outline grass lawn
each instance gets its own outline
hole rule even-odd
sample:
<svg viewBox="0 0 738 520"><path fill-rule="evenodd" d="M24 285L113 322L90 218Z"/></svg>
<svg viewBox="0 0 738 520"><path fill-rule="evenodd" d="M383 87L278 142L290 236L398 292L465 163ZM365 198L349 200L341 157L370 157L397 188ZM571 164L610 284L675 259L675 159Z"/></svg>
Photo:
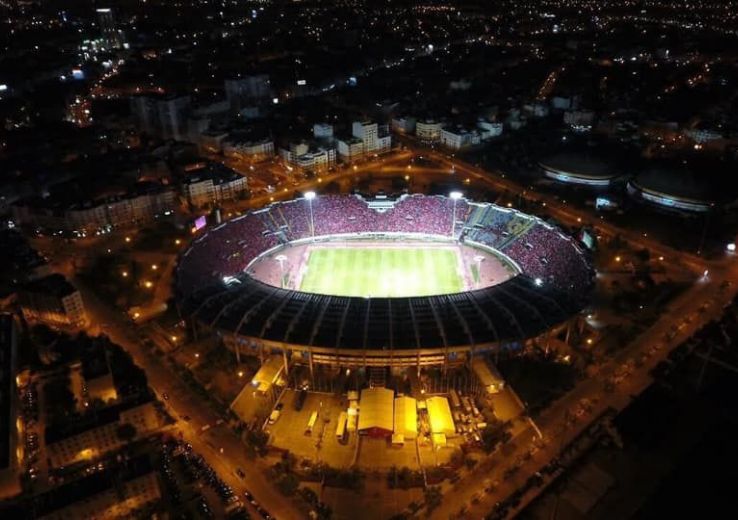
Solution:
<svg viewBox="0 0 738 520"><path fill-rule="evenodd" d="M445 294L464 291L464 281L457 271L458 265L457 254L455 250L444 248L360 248L317 248L310 251L306 271L301 283L300 290L310 292L343 296L376 297L400 297Z"/></svg>

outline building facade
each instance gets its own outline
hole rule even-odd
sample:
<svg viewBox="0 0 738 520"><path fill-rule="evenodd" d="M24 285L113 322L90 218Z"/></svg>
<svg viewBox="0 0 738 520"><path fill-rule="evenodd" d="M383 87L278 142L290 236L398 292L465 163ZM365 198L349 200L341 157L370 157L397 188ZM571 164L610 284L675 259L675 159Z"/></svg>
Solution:
<svg viewBox="0 0 738 520"><path fill-rule="evenodd" d="M83 328L87 322L85 310L81 295L75 287L60 274L53 274L48 276L34 280L25 285L18 293L18 302L24 317L28 322L44 323L51 326Z"/></svg>

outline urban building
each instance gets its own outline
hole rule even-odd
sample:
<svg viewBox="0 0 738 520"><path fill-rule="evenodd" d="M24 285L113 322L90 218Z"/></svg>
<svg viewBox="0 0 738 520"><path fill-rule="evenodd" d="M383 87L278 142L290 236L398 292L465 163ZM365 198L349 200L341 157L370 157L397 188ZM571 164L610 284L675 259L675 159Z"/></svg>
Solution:
<svg viewBox="0 0 738 520"><path fill-rule="evenodd" d="M442 123L434 120L417 120L415 131L419 140L428 143L432 143L439 142L441 138Z"/></svg>
<svg viewBox="0 0 738 520"><path fill-rule="evenodd" d="M162 496L156 469L146 453L127 460L125 464L109 466L102 470L65 483L34 497L30 497L16 505L17 509L33 510L35 518L47 520L72 520L82 518L96 519L109 518L132 518L146 506L159 500Z"/></svg>
<svg viewBox="0 0 738 520"><path fill-rule="evenodd" d="M416 119L412 117L408 116L400 116L392 118L391 123L391 127L393 131L404 134L411 134L415 132L416 128Z"/></svg>
<svg viewBox="0 0 738 520"><path fill-rule="evenodd" d="M479 131L481 139L485 140L500 136L503 132L503 125L501 122L489 121L485 119L479 119L477 122L477 130Z"/></svg>
<svg viewBox="0 0 738 520"><path fill-rule="evenodd" d="M370 153L377 149L378 145L377 143L378 135L378 124L368 121L357 121L352 123L352 136L363 141L364 153Z"/></svg>
<svg viewBox="0 0 738 520"><path fill-rule="evenodd" d="M18 341L16 325L13 316L3 312L0 316L0 500L5 498L21 491L16 472L18 468L19 462L16 450L17 440L16 418L17 402L16 374L17 356L17 345Z"/></svg>
<svg viewBox="0 0 738 520"><path fill-rule="evenodd" d="M457 150L475 145L480 144L481 140L481 134L476 130L469 130L459 126L449 128L445 128L441 130L440 139L441 144L451 149Z"/></svg>
<svg viewBox="0 0 738 520"><path fill-rule="evenodd" d="M222 141L222 148L223 154L227 157L241 159L245 159L253 161L260 161L274 156L274 141L270 138L266 138L258 140L243 140L237 137L228 137Z"/></svg>
<svg viewBox="0 0 738 520"><path fill-rule="evenodd" d="M107 49L118 49L124 46L124 39L123 34L117 27L112 9L107 7L96 9L97 18L100 31L100 37L103 44Z"/></svg>
<svg viewBox="0 0 738 520"><path fill-rule="evenodd" d="M344 162L352 162L363 157L364 155L364 143L360 138L352 137L354 138L338 139L337 142L337 149L340 159Z"/></svg>
<svg viewBox="0 0 738 520"><path fill-rule="evenodd" d="M77 289L61 274L53 274L48 276L30 281L21 288L18 293L18 302L24 317L28 322L43 323L51 326L64 327L83 327L87 323L85 309L81 295Z"/></svg>
<svg viewBox="0 0 738 520"><path fill-rule="evenodd" d="M88 403L95 401L99 401L106 404L110 404L118 399L117 391L115 386L111 369L109 363L107 341L100 338L93 338L83 351L81 357L81 372L84 384L83 391L85 402Z"/></svg>
<svg viewBox="0 0 738 520"><path fill-rule="evenodd" d="M61 468L83 461L95 460L108 453L121 448L128 440L119 435L119 426L130 423L135 429L134 440L145 436L162 426L153 401L148 397L140 399L113 405L88 413L80 419L62 426L47 426L45 433L46 452L51 468Z"/></svg>
<svg viewBox="0 0 738 520"><path fill-rule="evenodd" d="M157 136L163 139L186 140L189 132L188 121L191 110L191 100L189 96L172 95L163 96L155 95L140 95L132 97L130 103L131 109L138 128L141 132Z"/></svg>
<svg viewBox="0 0 738 520"><path fill-rule="evenodd" d="M81 236L111 229L145 224L174 211L175 203L175 192L171 187L155 182L140 182L127 189L122 189L114 195L104 194L100 197L83 199L69 198L68 194L60 190L58 196L24 199L13 205L11 209L14 221L20 225L54 232L61 231L77 234Z"/></svg>
<svg viewBox="0 0 738 520"><path fill-rule="evenodd" d="M362 141L364 154L371 154L382 153L390 150L391 146L391 137L389 133L387 125L379 125L376 123L368 121L355 121L352 125L352 133L353 137Z"/></svg>
<svg viewBox="0 0 738 520"><path fill-rule="evenodd" d="M290 143L289 148L280 148L279 153L280 158L288 164L299 168L303 170L316 173L324 171L334 167L336 163L336 150L333 146L303 142Z"/></svg>
<svg viewBox="0 0 738 520"><path fill-rule="evenodd" d="M325 123L317 123L313 125L313 136L317 139L324 139L329 140L333 138L334 132L333 125Z"/></svg>
<svg viewBox="0 0 738 520"><path fill-rule="evenodd" d="M199 164L192 168L186 170L186 175L182 182L183 196L192 207L197 208L212 204L216 204L224 201L235 200L244 195L248 189L247 178L219 163L208 163L206 164Z"/></svg>
<svg viewBox="0 0 738 520"><path fill-rule="evenodd" d="M270 97L272 91L269 76L265 74L256 74L236 78L226 79L224 85L227 101L232 111L238 112L259 100Z"/></svg>

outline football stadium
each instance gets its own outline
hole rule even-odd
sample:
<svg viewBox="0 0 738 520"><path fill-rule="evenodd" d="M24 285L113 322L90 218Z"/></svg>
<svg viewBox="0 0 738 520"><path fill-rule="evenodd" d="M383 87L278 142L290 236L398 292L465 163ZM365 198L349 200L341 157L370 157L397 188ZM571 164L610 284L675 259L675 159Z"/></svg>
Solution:
<svg viewBox="0 0 738 520"><path fill-rule="evenodd" d="M576 240L540 218L491 204L468 201L456 191L448 196L404 195L397 198L350 195L317 195L311 192L295 200L277 202L201 232L179 258L176 274L176 293L180 311L195 331L215 331L227 346L240 354L279 355L285 364L326 365L337 367L400 367L443 366L471 361L474 354L526 343L565 324L587 305L595 277L587 253Z"/></svg>

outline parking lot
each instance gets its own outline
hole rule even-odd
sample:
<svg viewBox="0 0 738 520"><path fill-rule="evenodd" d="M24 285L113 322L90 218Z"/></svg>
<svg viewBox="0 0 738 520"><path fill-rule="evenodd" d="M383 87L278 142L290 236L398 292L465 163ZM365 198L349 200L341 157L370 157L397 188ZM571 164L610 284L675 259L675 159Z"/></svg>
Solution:
<svg viewBox="0 0 738 520"><path fill-rule="evenodd" d="M336 430L338 418L341 412L348 406L333 394L309 392L301 410L296 410L294 404L299 392L289 389L284 393L280 402L284 404L279 417L274 424L267 425L266 431L270 434L270 444L277 448L288 450L299 458L305 458L315 462L322 461L336 467L347 467L352 464L358 436L356 432L347 433L345 444L340 443L336 437ZM306 432L309 419L314 410L319 414L311 433Z"/></svg>

